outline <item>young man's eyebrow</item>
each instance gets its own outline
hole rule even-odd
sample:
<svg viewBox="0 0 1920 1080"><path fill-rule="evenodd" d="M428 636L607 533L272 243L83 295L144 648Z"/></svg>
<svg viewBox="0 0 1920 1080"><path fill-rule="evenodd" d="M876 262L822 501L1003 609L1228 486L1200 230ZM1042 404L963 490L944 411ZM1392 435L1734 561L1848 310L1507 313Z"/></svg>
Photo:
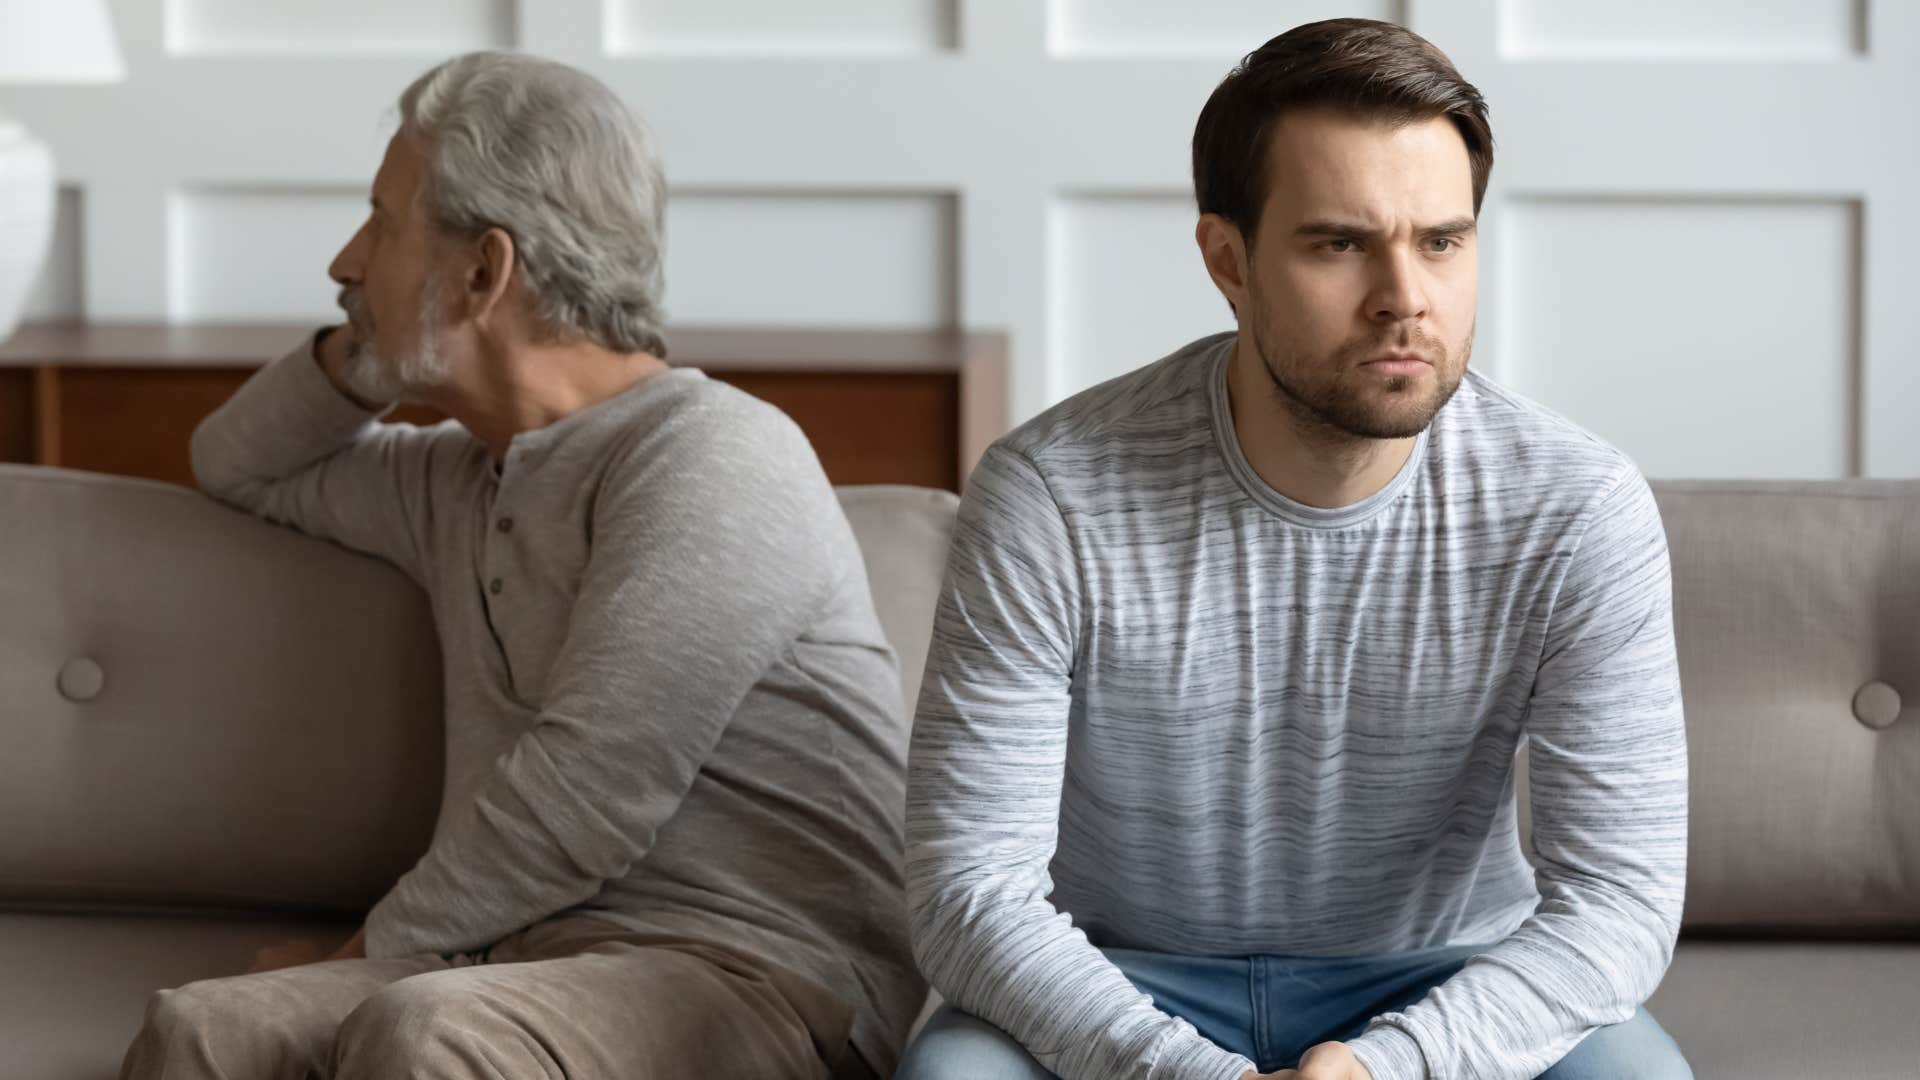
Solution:
<svg viewBox="0 0 1920 1080"><path fill-rule="evenodd" d="M1294 235L1305 237L1325 237L1337 239L1357 240L1369 239L1376 235L1376 231L1364 226L1328 220L1313 220L1302 223L1294 231Z"/></svg>
<svg viewBox="0 0 1920 1080"><path fill-rule="evenodd" d="M1421 235L1430 237L1439 236L1460 236L1474 234L1477 230L1477 220L1470 217L1460 217L1431 226L1421 231Z"/></svg>
<svg viewBox="0 0 1920 1080"><path fill-rule="evenodd" d="M1379 235L1377 230L1361 225L1323 219L1306 221L1295 228L1294 235L1304 237L1321 237L1356 241L1369 240ZM1416 234L1427 237L1468 235L1475 232L1478 226L1474 218L1460 217L1418 229Z"/></svg>

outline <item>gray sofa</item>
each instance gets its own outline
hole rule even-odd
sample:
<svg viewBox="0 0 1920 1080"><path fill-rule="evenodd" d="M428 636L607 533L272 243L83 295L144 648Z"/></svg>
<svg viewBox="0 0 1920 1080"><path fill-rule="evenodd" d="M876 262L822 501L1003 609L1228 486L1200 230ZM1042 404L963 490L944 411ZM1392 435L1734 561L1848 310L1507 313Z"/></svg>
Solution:
<svg viewBox="0 0 1920 1080"><path fill-rule="evenodd" d="M388 566L248 519L177 487L56 470L0 466L0 1079L91 1080L111 1076L151 989L243 969L256 947L302 933L337 941L425 845L437 800L439 691L434 630L421 596ZM1688 1052L1699 1077L1920 1077L1920 483L1658 485L1674 554L1681 657L1692 743L1694 797L1688 934L1652 1008ZM911 488L849 488L841 496L862 544L884 624L900 653L909 696L916 690L954 499Z"/></svg>

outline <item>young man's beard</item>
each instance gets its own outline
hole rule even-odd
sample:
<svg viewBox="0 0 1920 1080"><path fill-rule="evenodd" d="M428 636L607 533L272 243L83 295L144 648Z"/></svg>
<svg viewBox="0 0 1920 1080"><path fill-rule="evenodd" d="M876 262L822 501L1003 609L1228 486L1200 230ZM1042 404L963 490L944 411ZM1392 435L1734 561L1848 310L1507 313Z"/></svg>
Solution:
<svg viewBox="0 0 1920 1080"><path fill-rule="evenodd" d="M1426 429L1459 387L1473 343L1471 332L1463 344L1458 362L1440 340L1420 330L1395 338L1348 342L1337 349L1331 357L1308 357L1290 349L1275 350L1268 342L1263 320L1257 320L1253 337L1256 354L1274 387L1276 400L1307 430L1346 439L1397 439L1411 437ZM1357 365L1386 348L1415 348L1434 363L1433 390L1421 395L1414 377L1391 377L1381 382L1381 395L1370 399L1359 392ZM1382 401L1399 403L1399 408L1381 409Z"/></svg>

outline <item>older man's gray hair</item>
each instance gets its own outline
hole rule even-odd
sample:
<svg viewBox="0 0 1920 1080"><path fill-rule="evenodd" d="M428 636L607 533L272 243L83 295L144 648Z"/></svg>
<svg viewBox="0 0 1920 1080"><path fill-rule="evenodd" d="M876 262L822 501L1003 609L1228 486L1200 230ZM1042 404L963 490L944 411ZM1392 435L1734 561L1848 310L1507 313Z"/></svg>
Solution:
<svg viewBox="0 0 1920 1080"><path fill-rule="evenodd" d="M649 134L637 116L602 82L565 64L518 54L476 51L435 66L408 87L399 100L402 133L421 140L431 163L419 197L440 228L467 236L498 226L513 238L526 285L544 322L561 339L583 339L620 352L646 351L664 357L662 290L664 180Z"/></svg>

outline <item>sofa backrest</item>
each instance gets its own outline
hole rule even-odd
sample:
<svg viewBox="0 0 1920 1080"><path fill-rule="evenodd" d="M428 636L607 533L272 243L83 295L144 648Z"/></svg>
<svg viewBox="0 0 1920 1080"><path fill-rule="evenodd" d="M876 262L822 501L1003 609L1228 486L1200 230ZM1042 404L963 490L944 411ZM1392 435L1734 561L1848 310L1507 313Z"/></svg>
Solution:
<svg viewBox="0 0 1920 1080"><path fill-rule="evenodd" d="M44 468L0 466L0 795L0 902L9 905L215 906L356 909L379 897L424 849L436 813L441 770L440 679L435 630L422 593L393 568L220 507L197 493L156 483Z"/></svg>
<svg viewBox="0 0 1920 1080"><path fill-rule="evenodd" d="M1920 480L1837 482L1672 482L1655 484L1673 561L1676 630L1690 745L1691 797L1687 925L1695 928L1872 931L1920 928Z"/></svg>
<svg viewBox="0 0 1920 1080"><path fill-rule="evenodd" d="M252 519L179 487L55 469L0 465L0 791L0 906L365 909L418 857L431 834L441 775L440 666L432 619L421 590L384 563ZM880 620L900 659L909 702L916 693L957 498L939 490L875 486L839 490L866 562Z"/></svg>
<svg viewBox="0 0 1920 1080"><path fill-rule="evenodd" d="M910 710L917 699L931 632L933 612L942 578L959 498L949 492L912 486L874 485L839 487L840 500L863 552L876 609L886 636L896 651L904 694L903 710Z"/></svg>
<svg viewBox="0 0 1920 1080"><path fill-rule="evenodd" d="M439 781L438 660L431 619L419 590L385 564L254 521L180 488L57 470L0 465L0 828L0 904L365 908L413 861L430 835ZM1692 795L1688 922L1692 928L1874 932L1920 928L1920 481L1655 484L1673 554L1677 632L1690 738ZM839 494L862 547L882 624L899 655L907 705L916 697L956 499L915 488L845 488Z"/></svg>

